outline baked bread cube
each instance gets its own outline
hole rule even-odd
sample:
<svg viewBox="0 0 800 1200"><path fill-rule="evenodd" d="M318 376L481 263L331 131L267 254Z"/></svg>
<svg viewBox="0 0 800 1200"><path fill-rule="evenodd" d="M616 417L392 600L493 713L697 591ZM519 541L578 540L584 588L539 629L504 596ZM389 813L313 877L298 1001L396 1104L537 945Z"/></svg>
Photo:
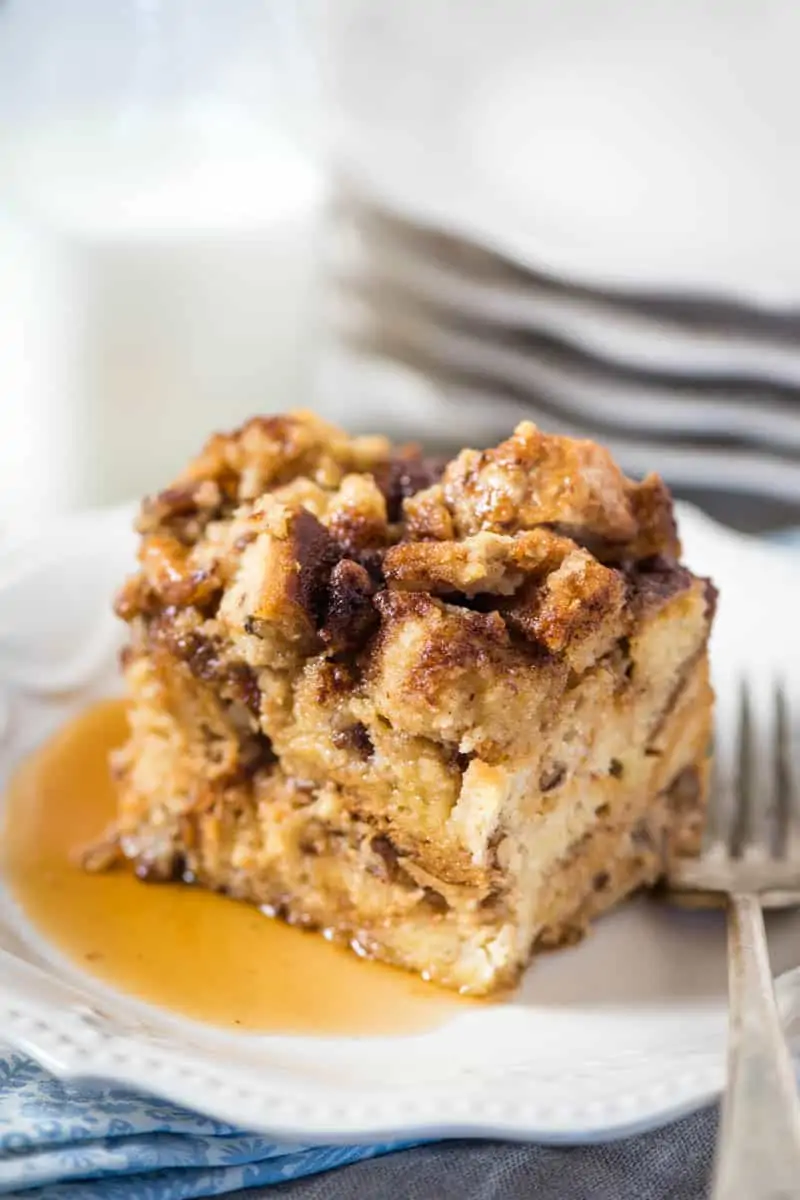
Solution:
<svg viewBox="0 0 800 1200"><path fill-rule="evenodd" d="M625 478L606 451L592 443L548 435L525 421L498 447L440 462L379 437L353 438L306 412L252 420L232 434L215 436L171 486L141 506L139 568L118 596L117 611L130 627L123 662L129 700L130 737L113 761L120 792L114 842L144 880L181 880L221 891L453 989L478 995L513 984L536 950L574 940L594 917L643 885L656 884L673 856L696 852L703 819L712 708L707 646L715 599L713 585L682 567L670 495L656 475L637 483Z"/></svg>

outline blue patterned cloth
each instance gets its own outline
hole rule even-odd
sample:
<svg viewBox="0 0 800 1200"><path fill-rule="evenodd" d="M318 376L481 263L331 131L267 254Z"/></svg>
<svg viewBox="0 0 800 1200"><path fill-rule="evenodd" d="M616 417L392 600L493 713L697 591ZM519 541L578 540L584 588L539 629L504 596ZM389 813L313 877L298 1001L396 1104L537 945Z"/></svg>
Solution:
<svg viewBox="0 0 800 1200"><path fill-rule="evenodd" d="M57 1080L20 1053L0 1048L0 1195L35 1195L38 1200L185 1200L192 1197L215 1196L244 1188L280 1183L381 1154L416 1143L405 1142L356 1147L334 1147L279 1144L266 1138L175 1107L167 1102L112 1088L80 1087Z"/></svg>

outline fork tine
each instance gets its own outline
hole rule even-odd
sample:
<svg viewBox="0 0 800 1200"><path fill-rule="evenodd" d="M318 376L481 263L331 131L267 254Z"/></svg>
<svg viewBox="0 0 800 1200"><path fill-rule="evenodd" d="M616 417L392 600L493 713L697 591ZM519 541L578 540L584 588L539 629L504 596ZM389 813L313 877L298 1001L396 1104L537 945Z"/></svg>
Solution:
<svg viewBox="0 0 800 1200"><path fill-rule="evenodd" d="M777 797L776 801L777 825L775 852L779 857L786 857L789 852L789 844L792 828L793 788L790 739L791 735L788 703L784 682L778 681L775 694L776 720L775 731L776 747Z"/></svg>
<svg viewBox="0 0 800 1200"><path fill-rule="evenodd" d="M741 765L739 802L742 819L741 854L761 858L771 856L776 840L776 829L779 800L778 739L776 694L773 682L760 678L742 682L742 705L740 761Z"/></svg>
<svg viewBox="0 0 800 1200"><path fill-rule="evenodd" d="M738 768L737 759L739 712L738 684L731 680L729 686L719 687L716 703L712 773L705 827L704 844L707 851L714 850L718 853L727 855L734 837L737 811L736 794Z"/></svg>
<svg viewBox="0 0 800 1200"><path fill-rule="evenodd" d="M739 679L737 683L736 702L737 707L735 731L735 771L733 781L733 799L734 809L729 850L735 856L742 854L748 833L747 799L751 772L751 731L750 712L745 679Z"/></svg>
<svg viewBox="0 0 800 1200"><path fill-rule="evenodd" d="M783 852L788 855L800 853L800 774L798 770L800 759L800 746L798 746L798 731L793 720L794 708L785 680L780 687L778 695L779 727L778 731L780 763L782 811L784 825Z"/></svg>

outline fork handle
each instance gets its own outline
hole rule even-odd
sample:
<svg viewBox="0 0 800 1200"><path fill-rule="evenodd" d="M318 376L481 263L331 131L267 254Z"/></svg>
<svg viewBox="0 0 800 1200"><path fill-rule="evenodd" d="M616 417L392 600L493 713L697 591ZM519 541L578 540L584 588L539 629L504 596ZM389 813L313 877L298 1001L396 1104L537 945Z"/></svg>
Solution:
<svg viewBox="0 0 800 1200"><path fill-rule="evenodd" d="M773 986L761 903L757 895L733 894L728 901L729 1016L728 1084L723 1100L713 1193L714 1200L781 1200L800 1196L800 1107L794 1069L780 1022Z"/></svg>

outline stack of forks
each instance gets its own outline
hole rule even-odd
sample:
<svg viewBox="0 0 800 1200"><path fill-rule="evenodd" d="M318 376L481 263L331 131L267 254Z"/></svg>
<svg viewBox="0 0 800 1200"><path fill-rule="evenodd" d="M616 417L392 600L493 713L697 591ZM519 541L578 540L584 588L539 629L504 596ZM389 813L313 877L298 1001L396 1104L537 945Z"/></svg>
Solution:
<svg viewBox="0 0 800 1200"><path fill-rule="evenodd" d="M788 510L800 503L800 316L699 297L615 292L563 281L459 235L423 225L341 185L333 211L329 274L334 282L329 313L336 351L326 362L330 391L349 395L360 425L412 427L431 443L490 443L525 417L552 431L595 438L606 444L630 474L643 474L655 466L679 492L737 492L785 503Z"/></svg>

